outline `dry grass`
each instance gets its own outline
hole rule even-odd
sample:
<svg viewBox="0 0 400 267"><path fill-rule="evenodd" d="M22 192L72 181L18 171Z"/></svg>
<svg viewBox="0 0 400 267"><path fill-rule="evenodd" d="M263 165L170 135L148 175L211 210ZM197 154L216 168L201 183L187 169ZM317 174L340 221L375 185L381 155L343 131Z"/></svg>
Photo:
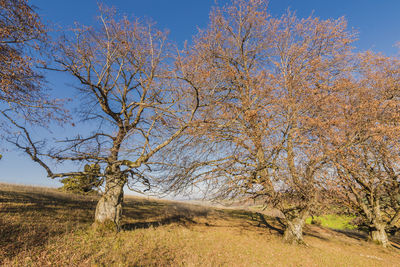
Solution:
<svg viewBox="0 0 400 267"><path fill-rule="evenodd" d="M259 215L250 211L229 209L216 209L168 201L160 201L129 197L125 200L123 230L119 233L101 233L92 231L90 227L96 202L96 197L85 197L58 192L53 189L16 186L0 184L0 262L5 266L399 266L400 255L398 250L386 250L365 241L363 236L350 232L340 232L315 226L308 226L305 239L310 246L306 247L283 244L280 235L282 227L276 219L267 216L264 222Z"/></svg>

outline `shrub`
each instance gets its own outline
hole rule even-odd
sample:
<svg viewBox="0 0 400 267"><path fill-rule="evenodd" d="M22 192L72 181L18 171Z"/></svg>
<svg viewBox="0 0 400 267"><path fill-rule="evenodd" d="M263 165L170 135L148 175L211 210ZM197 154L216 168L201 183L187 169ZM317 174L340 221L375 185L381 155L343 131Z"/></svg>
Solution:
<svg viewBox="0 0 400 267"><path fill-rule="evenodd" d="M99 164L90 164L92 165L87 164L84 168L84 174L82 175L68 177L61 180L61 182L64 185L60 189L64 191L67 191L82 194L88 194L97 192L95 189L100 186L102 182Z"/></svg>

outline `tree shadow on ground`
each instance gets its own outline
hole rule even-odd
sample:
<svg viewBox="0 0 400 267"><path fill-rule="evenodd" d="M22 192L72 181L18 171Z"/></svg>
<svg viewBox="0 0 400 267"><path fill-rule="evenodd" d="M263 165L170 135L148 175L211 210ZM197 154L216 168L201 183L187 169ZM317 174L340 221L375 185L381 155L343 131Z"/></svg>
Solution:
<svg viewBox="0 0 400 267"><path fill-rule="evenodd" d="M22 213L36 211L40 210L40 212L44 213L51 212L58 208L69 209L88 209L90 210L95 208L98 199L95 197L85 197L77 195L67 194L52 194L36 192L31 193L31 192L6 191L0 190L0 204L7 204L2 207L2 212L7 213Z"/></svg>
<svg viewBox="0 0 400 267"><path fill-rule="evenodd" d="M330 229L335 232L340 233L348 237L361 241L366 241L368 240L368 236L366 232L355 230L348 230L334 229Z"/></svg>
<svg viewBox="0 0 400 267"><path fill-rule="evenodd" d="M124 206L122 230L133 230L160 226L175 223L186 226L196 224L195 218L199 218L201 217L205 218L209 215L210 209L206 207L199 206L182 203L165 201L166 202L148 201L140 199L128 199Z"/></svg>
<svg viewBox="0 0 400 267"><path fill-rule="evenodd" d="M46 245L51 237L61 235L73 229L90 225L92 220L92 216L96 203L96 198L78 196L60 193L37 189L30 192L29 188L14 186L14 189L4 188L0 188L0 264L6 258L12 258L20 253L33 247L42 247Z"/></svg>
<svg viewBox="0 0 400 267"><path fill-rule="evenodd" d="M397 232L393 234L389 237L389 240L394 248L399 249L400 251L400 232Z"/></svg>
<svg viewBox="0 0 400 267"><path fill-rule="evenodd" d="M187 216L181 215L173 215L173 216L158 220L154 221L147 222L127 223L122 225L122 230L129 231L137 229L145 229L153 227L157 227L174 223L177 223L181 225L193 224L197 224L197 222L193 220L194 219Z"/></svg>
<svg viewBox="0 0 400 267"><path fill-rule="evenodd" d="M352 238L361 241L369 241L369 236L367 232L366 231L356 230L348 230L334 229L330 229L335 232L340 233L350 238ZM400 236L392 235L393 236L389 236L389 240L393 248L400 250Z"/></svg>
<svg viewBox="0 0 400 267"><path fill-rule="evenodd" d="M47 227L37 227L34 229L28 229L20 224L11 223L7 221L0 219L0 264L2 259L15 256L24 249L35 246L36 247L40 247L46 244L49 237L49 233Z"/></svg>
<svg viewBox="0 0 400 267"><path fill-rule="evenodd" d="M182 203L170 202L159 204L149 210L149 206L152 206L153 202L149 205L139 202L131 202L129 211L124 213L124 221L127 221L135 219L135 222L129 223L124 223L122 227L123 230L131 230L162 226L163 225L173 224L173 223L185 226L196 225L200 225L208 227L238 227L238 224L220 225L215 221L230 221L238 219L241 222L247 222L245 227L254 226L254 212L250 212L245 210L217 209L201 206ZM138 219L144 219L141 221L137 222ZM131 207L133 203L135 206Z"/></svg>
<svg viewBox="0 0 400 267"><path fill-rule="evenodd" d="M268 221L263 214L257 212L256 215L257 216L258 216L259 223L258 227L259 226L263 225L271 230L275 231L276 232L281 235L283 235L284 231L284 224L282 228L278 227L273 225L273 221L274 223L275 221L281 223L280 220L280 218L276 217L275 220L271 218L269 219L270 221L269 223Z"/></svg>

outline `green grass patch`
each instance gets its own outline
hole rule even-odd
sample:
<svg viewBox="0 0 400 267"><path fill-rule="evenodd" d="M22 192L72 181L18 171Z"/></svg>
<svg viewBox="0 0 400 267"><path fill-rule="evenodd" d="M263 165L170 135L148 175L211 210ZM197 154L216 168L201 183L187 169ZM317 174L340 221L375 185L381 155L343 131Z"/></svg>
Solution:
<svg viewBox="0 0 400 267"><path fill-rule="evenodd" d="M318 216L314 216L314 218L310 217L306 219L306 223L309 224L317 224L326 227L334 229L346 230L347 229L355 229L358 227L355 225L351 224L351 222L355 217L356 216L337 215L331 214L327 214L329 215Z"/></svg>

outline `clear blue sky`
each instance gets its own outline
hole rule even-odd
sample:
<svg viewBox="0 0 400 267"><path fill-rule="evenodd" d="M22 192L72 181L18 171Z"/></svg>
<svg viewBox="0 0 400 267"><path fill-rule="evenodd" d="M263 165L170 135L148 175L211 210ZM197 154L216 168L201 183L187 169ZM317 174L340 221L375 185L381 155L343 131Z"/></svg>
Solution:
<svg viewBox="0 0 400 267"><path fill-rule="evenodd" d="M269 11L274 15L280 15L288 8L296 11L299 17L306 17L314 11L314 15L324 19L345 16L349 23L349 27L359 31L359 39L355 45L361 50L369 49L381 52L387 55L393 55L398 53L398 49L393 46L400 41L400 0L272 0L269 5ZM203 28L207 25L210 8L216 2L213 0L110 0L102 2L109 6L115 6L120 13L141 17L146 16L156 21L159 28L170 30L170 38L180 45L186 40L190 40L196 33L198 27ZM38 8L38 12L45 21L49 21L65 28L72 25L76 21L87 25L93 22L97 14L97 3L101 1L91 0L33 0L29 2ZM3 158L0 162L0 182L6 182L52 186L60 186L59 182L46 178L45 172L37 165L31 162L29 158L17 152L3 151ZM72 90L64 84L68 82L68 76L51 73L48 79L56 94L60 96ZM226 3L226 0L221 0L217 3Z"/></svg>

